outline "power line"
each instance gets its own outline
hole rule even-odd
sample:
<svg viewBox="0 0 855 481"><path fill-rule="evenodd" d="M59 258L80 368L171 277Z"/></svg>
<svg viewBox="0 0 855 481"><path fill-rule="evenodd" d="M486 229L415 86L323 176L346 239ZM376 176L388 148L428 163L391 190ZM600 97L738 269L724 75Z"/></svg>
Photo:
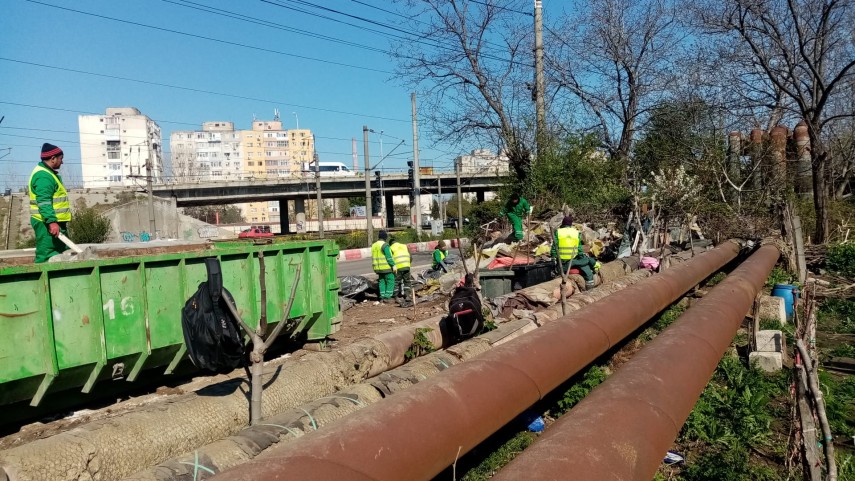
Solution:
<svg viewBox="0 0 855 481"><path fill-rule="evenodd" d="M393 72L361 66L348 64L312 57L247 44L225 40L157 26L93 13L41 2L36 0L26 0L28 2L48 7L112 21L180 35L219 43L244 48L296 58L333 65L386 74L393 74Z"/></svg>
<svg viewBox="0 0 855 481"><path fill-rule="evenodd" d="M371 118L395 122L409 123L411 120L400 119L378 116L366 115L358 113L289 103L277 100L259 98L213 91L184 86L163 83L101 73L93 72L26 61L4 57L0 57L0 61L4 61L38 67L112 79L157 86L225 97L283 105L296 108L344 115L357 116L363 118Z"/></svg>
<svg viewBox="0 0 855 481"><path fill-rule="evenodd" d="M374 25L383 27L393 31L401 32L407 36L398 35L362 26L324 15L319 14L304 10L294 6L284 5L272 0L260 0L264 3L295 11L319 18L328 20L389 37L417 43L431 47L456 52L456 48L443 45L435 41L426 41L424 37L414 34L410 31L398 27L385 24L374 20L333 9L301 0L282 0L291 3L295 3L338 14L346 17L356 19ZM530 67L531 65L511 59L501 57L487 53L481 52L480 56L486 58L508 63L514 65L518 65ZM504 48L486 40L483 42L488 45L494 45L499 48Z"/></svg>
<svg viewBox="0 0 855 481"><path fill-rule="evenodd" d="M473 3L495 8L513 13L534 17L533 13L528 12L519 10L517 10L487 2L476 0L467 0Z"/></svg>
<svg viewBox="0 0 855 481"><path fill-rule="evenodd" d="M250 23L319 39L364 49L380 53L389 54L385 50L375 47L312 32L288 26L278 23L262 19L223 9L216 8L187 0L161 0L161 1L178 6L238 20Z"/></svg>

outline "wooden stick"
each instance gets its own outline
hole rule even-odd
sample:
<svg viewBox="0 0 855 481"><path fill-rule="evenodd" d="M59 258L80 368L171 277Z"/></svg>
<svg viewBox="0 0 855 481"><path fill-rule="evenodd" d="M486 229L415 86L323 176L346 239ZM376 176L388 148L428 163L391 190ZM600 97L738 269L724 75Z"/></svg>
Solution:
<svg viewBox="0 0 855 481"><path fill-rule="evenodd" d="M837 481L837 475L836 460L834 454L833 438L831 432L826 413L823 395L818 383L816 373L813 369L812 362L803 340L800 339L796 341L797 349L802 358L804 368L806 372L809 387L815 403L818 418L822 430L823 438L823 443L826 459L828 481Z"/></svg>

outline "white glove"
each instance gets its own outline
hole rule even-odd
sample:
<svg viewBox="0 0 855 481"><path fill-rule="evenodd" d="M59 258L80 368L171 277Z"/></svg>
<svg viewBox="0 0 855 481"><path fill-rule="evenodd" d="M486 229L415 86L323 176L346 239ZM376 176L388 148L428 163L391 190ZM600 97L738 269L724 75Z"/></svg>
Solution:
<svg viewBox="0 0 855 481"><path fill-rule="evenodd" d="M533 207L530 206L528 214L531 215L533 211Z"/></svg>
<svg viewBox="0 0 855 481"><path fill-rule="evenodd" d="M397 275L398 270L397 266L393 266L392 268L394 273L396 273Z"/></svg>

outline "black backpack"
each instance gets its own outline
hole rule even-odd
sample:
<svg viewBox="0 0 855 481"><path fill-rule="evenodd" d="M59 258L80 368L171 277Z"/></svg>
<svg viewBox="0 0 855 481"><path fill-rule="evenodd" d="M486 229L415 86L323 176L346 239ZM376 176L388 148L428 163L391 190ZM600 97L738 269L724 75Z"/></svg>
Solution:
<svg viewBox="0 0 855 481"><path fill-rule="evenodd" d="M449 313L445 320L446 328L455 341L459 341L477 335L483 329L485 321L483 315L481 301L477 291L474 287L471 287L471 282L467 282L464 286L458 287L453 292L449 305Z"/></svg>
<svg viewBox="0 0 855 481"><path fill-rule="evenodd" d="M222 275L219 261L215 258L207 258L205 262L208 278L207 282L202 282L193 296L188 299L182 311L182 326L185 343L190 360L199 368L220 373L228 372L244 364L244 345L238 322L226 305L222 296L226 296L234 306L234 300L230 293L222 286Z"/></svg>

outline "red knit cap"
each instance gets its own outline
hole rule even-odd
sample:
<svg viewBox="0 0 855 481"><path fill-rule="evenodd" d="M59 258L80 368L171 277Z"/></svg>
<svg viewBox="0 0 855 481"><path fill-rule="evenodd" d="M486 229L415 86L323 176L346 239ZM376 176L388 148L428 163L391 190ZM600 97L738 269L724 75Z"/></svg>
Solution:
<svg viewBox="0 0 855 481"><path fill-rule="evenodd" d="M59 155L63 155L63 151L58 147L49 143L44 143L41 150L41 159L44 160L50 159L51 157Z"/></svg>

